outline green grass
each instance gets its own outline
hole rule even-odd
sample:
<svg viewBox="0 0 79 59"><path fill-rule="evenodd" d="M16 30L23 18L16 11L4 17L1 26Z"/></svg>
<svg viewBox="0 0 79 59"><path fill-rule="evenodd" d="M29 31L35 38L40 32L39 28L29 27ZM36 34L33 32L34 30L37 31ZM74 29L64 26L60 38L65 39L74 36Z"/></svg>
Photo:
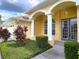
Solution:
<svg viewBox="0 0 79 59"><path fill-rule="evenodd" d="M42 52L48 49L49 48L43 49L39 48L36 43L36 42L31 40L27 40L26 44L23 46L19 46L19 48L15 41L8 42L2 43L0 43L0 49L2 54L2 58L5 59L29 59L34 56L37 55L37 54Z"/></svg>

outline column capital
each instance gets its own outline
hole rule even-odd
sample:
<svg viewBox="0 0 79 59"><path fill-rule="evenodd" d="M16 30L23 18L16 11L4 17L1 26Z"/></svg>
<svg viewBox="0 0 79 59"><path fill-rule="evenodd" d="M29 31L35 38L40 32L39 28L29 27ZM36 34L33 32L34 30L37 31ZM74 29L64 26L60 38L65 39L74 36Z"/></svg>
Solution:
<svg viewBox="0 0 79 59"><path fill-rule="evenodd" d="M29 17L29 19L33 20L33 17Z"/></svg>
<svg viewBox="0 0 79 59"><path fill-rule="evenodd" d="M54 13L50 12L46 12L45 15L54 15Z"/></svg>
<svg viewBox="0 0 79 59"><path fill-rule="evenodd" d="M48 12L45 12L46 15L52 15L52 12L46 11Z"/></svg>

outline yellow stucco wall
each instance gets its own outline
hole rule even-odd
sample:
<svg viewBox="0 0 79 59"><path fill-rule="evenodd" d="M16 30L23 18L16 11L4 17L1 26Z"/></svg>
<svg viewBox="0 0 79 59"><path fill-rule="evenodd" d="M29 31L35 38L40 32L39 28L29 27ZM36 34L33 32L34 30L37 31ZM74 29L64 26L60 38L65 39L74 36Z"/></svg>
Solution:
<svg viewBox="0 0 79 59"><path fill-rule="evenodd" d="M45 15L42 15L35 18L35 24L34 22L35 26L34 25L35 32L35 36L43 36L44 34L44 29L46 28L44 28L46 17Z"/></svg>
<svg viewBox="0 0 79 59"><path fill-rule="evenodd" d="M55 12L54 13L53 18L56 19L63 19L75 17L77 16L77 12L76 9L77 11L76 7L69 7L71 8L62 9L64 10L59 10Z"/></svg>
<svg viewBox="0 0 79 59"><path fill-rule="evenodd" d="M76 7L70 7L72 8L67 8L63 10L59 10L55 12L54 16L53 14L53 18L55 21L55 35L53 39L55 40L59 40L57 41L61 40L61 31L62 33L61 28L61 21L64 19L70 18L77 17L77 14Z"/></svg>

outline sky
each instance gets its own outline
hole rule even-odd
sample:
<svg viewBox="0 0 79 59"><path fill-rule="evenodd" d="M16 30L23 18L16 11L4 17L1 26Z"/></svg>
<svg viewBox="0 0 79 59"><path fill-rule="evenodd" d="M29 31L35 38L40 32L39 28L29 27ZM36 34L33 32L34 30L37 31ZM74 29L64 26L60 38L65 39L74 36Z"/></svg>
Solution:
<svg viewBox="0 0 79 59"><path fill-rule="evenodd" d="M0 0L0 14L2 15L2 19L5 20L12 16L16 15L20 15L24 12L26 12L33 8L34 7L42 2L46 1L44 0Z"/></svg>
<svg viewBox="0 0 79 59"><path fill-rule="evenodd" d="M46 0L0 0L0 13L2 16L2 20L6 21L7 19L13 16L22 15L23 13L28 11L37 5L45 1L48 1ZM75 0L78 4L79 4L79 0Z"/></svg>
<svg viewBox="0 0 79 59"><path fill-rule="evenodd" d="M75 0L77 2L75 3L79 5L79 0Z"/></svg>
<svg viewBox="0 0 79 59"><path fill-rule="evenodd" d="M19 16L24 15L26 15L24 13L14 12L12 12L4 10L2 10L4 11L0 10L0 15L2 16L1 20L6 21L11 17Z"/></svg>

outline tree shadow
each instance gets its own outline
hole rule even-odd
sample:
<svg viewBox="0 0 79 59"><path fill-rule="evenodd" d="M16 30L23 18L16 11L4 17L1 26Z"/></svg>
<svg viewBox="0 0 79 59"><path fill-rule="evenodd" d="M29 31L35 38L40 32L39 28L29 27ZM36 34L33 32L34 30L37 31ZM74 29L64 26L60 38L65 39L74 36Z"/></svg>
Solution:
<svg viewBox="0 0 79 59"><path fill-rule="evenodd" d="M35 42L29 39L28 39L24 41L26 42L24 44L20 43L18 43L15 41L8 41L11 42L15 42L13 43L9 43L8 42L7 47L24 47L28 44L32 42Z"/></svg>
<svg viewBox="0 0 79 59"><path fill-rule="evenodd" d="M8 42L7 47L18 47L18 44L17 46L16 41L8 41L13 43L9 43Z"/></svg>

